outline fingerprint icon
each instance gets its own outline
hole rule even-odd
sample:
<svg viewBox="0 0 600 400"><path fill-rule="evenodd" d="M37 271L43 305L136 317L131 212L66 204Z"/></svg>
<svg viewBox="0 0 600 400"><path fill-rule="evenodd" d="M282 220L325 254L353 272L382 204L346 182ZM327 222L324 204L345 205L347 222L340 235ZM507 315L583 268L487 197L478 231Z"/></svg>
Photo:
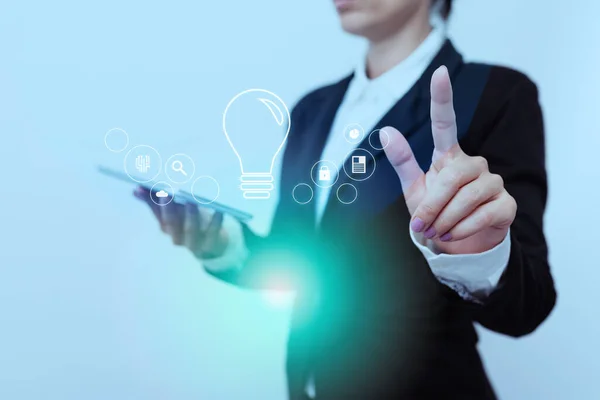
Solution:
<svg viewBox="0 0 600 400"><path fill-rule="evenodd" d="M150 156L148 155L138 155L136 158L136 169L141 173L147 173L150 168L151 164L150 163Z"/></svg>

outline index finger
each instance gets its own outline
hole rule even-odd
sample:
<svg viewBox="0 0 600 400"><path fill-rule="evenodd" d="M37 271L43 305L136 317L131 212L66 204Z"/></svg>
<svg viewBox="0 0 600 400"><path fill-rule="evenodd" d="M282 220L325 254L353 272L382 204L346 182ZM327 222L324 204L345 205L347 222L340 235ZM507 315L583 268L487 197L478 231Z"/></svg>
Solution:
<svg viewBox="0 0 600 400"><path fill-rule="evenodd" d="M450 150L458 144L456 119L453 104L453 96L452 87L448 71L445 66L440 66L433 74L431 80L431 111L432 131L435 148L442 155Z"/></svg>

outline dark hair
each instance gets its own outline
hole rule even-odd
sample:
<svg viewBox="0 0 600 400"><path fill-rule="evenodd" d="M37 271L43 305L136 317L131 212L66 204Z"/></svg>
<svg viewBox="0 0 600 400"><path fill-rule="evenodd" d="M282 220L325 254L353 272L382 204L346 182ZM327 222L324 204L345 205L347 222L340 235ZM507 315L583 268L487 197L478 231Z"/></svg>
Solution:
<svg viewBox="0 0 600 400"><path fill-rule="evenodd" d="M452 8L453 0L440 0L444 3L443 4L441 8L441 12L444 19L447 19L449 16L451 12Z"/></svg>

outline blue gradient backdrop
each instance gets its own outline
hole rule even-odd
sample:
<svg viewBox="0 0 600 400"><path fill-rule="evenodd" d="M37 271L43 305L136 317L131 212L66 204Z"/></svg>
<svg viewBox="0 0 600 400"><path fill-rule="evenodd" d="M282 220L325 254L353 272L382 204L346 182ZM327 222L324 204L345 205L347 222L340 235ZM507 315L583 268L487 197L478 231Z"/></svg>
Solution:
<svg viewBox="0 0 600 400"><path fill-rule="evenodd" d="M333 6L326 1L144 2L122 1L83 2L63 1L4 3L0 17L0 142L2 177L0 292L0 399L91 399L284 399L284 354L290 299L245 292L209 279L191 256L172 245L160 232L149 211L130 196L131 187L98 175L94 168L97 163L119 167L124 154L112 154L104 147L103 134L113 126L126 129L132 144L151 144L166 158L173 153L185 152L196 160L197 174L213 175L221 184L221 200L256 214L254 228L267 232L276 198L262 203L245 203L237 189L238 164L221 131L221 114L230 97L242 90L256 86L274 91L290 106L309 89L348 73L362 52L365 44L340 32ZM481 330L481 350L497 391L503 399L600 399L597 383L600 325L595 317L600 298L596 231L600 218L595 211L599 196L596 162L600 142L597 125L600 59L597 54L599 4L590 0L577 3L507 0L502 2L458 0L449 33L468 58L506 64L524 70L539 84L548 131L548 162L551 188L547 224L553 268L559 292L559 304L549 320L532 336L517 341ZM256 135L256 157L266 157L260 142L280 139L263 137Z"/></svg>

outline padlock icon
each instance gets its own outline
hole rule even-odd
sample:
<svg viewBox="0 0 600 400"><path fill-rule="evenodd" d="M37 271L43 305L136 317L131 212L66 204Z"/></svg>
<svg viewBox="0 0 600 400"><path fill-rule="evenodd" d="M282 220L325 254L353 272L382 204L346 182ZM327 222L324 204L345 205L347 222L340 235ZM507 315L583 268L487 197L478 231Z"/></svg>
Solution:
<svg viewBox="0 0 600 400"><path fill-rule="evenodd" d="M319 181L331 181L331 173L328 167L329 166L321 166L319 170Z"/></svg>

